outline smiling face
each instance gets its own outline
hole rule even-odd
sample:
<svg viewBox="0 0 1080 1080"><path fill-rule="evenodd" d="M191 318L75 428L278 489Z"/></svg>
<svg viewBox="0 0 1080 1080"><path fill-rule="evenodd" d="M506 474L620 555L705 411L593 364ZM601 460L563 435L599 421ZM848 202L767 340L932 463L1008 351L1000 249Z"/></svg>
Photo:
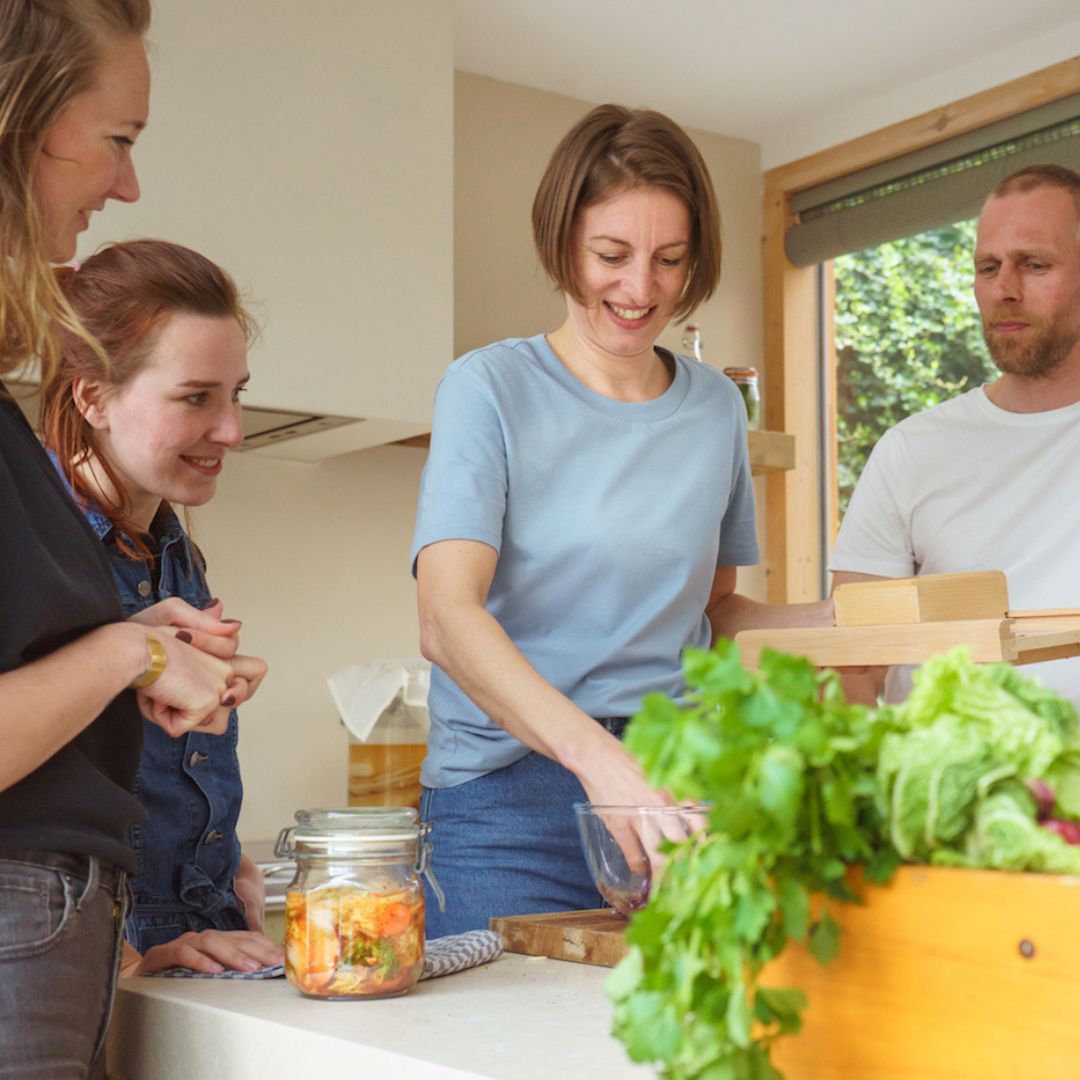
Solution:
<svg viewBox="0 0 1080 1080"><path fill-rule="evenodd" d="M130 154L136 138L146 123L149 104L149 72L143 42L137 35L109 40L103 43L95 86L74 96L49 131L34 167L34 191L45 234L46 251L51 261L62 262L74 256L78 234L87 228L91 213L102 209L108 198L129 202L139 198L139 188Z"/></svg>
<svg viewBox="0 0 1080 1080"><path fill-rule="evenodd" d="M1068 360L1080 364L1080 217L1073 195L1060 188L1044 185L1027 191L990 198L980 215L975 256L975 294L983 322L983 333L992 357L1002 372L1026 378L1041 378L1061 369Z"/></svg>
<svg viewBox="0 0 1080 1080"><path fill-rule="evenodd" d="M655 341L667 325L684 290L690 255L691 221L686 205L671 192L659 187L637 187L581 209L571 235L575 250L576 284L583 302L567 297L570 326L581 343L605 356L627 358L651 354Z"/></svg>
<svg viewBox="0 0 1080 1080"><path fill-rule="evenodd" d="M94 429L98 451L114 468L133 507L132 520L147 529L163 499L186 506L202 505L213 497L225 453L242 441L239 396L248 379L246 339L240 325L232 318L175 314L164 324L142 369L118 390L78 380L73 388L80 410Z"/></svg>

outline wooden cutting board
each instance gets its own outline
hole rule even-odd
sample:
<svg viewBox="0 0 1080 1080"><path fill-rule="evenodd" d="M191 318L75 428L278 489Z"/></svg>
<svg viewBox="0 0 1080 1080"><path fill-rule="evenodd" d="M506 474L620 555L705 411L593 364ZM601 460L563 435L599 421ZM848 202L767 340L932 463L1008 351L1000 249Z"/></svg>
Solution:
<svg viewBox="0 0 1080 1080"><path fill-rule="evenodd" d="M610 967L615 965L627 952L623 937L627 920L612 909L590 910L490 918L490 928L503 936L506 951Z"/></svg>

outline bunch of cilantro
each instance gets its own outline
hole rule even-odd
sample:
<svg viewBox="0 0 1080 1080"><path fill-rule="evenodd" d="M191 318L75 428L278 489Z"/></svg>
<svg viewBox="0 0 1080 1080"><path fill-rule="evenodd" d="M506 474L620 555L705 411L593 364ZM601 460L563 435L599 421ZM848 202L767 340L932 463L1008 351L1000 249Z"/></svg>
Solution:
<svg viewBox="0 0 1080 1080"><path fill-rule="evenodd" d="M609 978L608 993L615 1003L614 1030L634 1060L655 1062L670 1080L770 1080L781 1077L769 1060L773 1040L799 1030L806 997L796 988L763 987L760 970L792 940L805 941L817 959L826 964L840 948L838 925L828 909L831 901L858 902L846 876L851 865L862 865L866 881L885 882L901 861L1080 873L1080 851L1037 823L1037 806L1027 782L1038 779L1051 785L1057 814L1080 819L1080 739L1073 707L1006 665L974 666L963 648L937 658L916 673L915 691L903 706L875 710L845 702L837 674L815 670L806 660L766 650L757 671L743 669L734 644L721 640L713 651L688 650L683 660L688 692L683 703L650 694L627 730L626 745L640 759L651 784L668 789L677 800L711 802L709 829L672 848L647 905L633 916L625 935L631 951Z"/></svg>

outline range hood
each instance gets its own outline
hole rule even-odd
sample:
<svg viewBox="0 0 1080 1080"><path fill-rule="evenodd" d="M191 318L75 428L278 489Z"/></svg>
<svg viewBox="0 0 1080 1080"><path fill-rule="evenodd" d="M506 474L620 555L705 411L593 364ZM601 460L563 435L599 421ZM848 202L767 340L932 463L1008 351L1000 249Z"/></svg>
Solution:
<svg viewBox="0 0 1080 1080"><path fill-rule="evenodd" d="M361 424L366 421L350 418L245 406L242 410L242 425L245 439L237 451L246 451L278 445L284 442L351 424Z"/></svg>

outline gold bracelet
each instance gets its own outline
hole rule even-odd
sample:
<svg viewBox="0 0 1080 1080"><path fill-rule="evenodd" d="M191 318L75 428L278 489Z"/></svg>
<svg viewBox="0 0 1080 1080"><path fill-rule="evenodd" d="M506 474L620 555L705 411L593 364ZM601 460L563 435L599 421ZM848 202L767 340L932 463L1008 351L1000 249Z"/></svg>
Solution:
<svg viewBox="0 0 1080 1080"><path fill-rule="evenodd" d="M131 689L142 689L154 683L166 669L167 656L165 650L159 639L147 633L146 638L149 657L148 665L142 674L129 684Z"/></svg>

